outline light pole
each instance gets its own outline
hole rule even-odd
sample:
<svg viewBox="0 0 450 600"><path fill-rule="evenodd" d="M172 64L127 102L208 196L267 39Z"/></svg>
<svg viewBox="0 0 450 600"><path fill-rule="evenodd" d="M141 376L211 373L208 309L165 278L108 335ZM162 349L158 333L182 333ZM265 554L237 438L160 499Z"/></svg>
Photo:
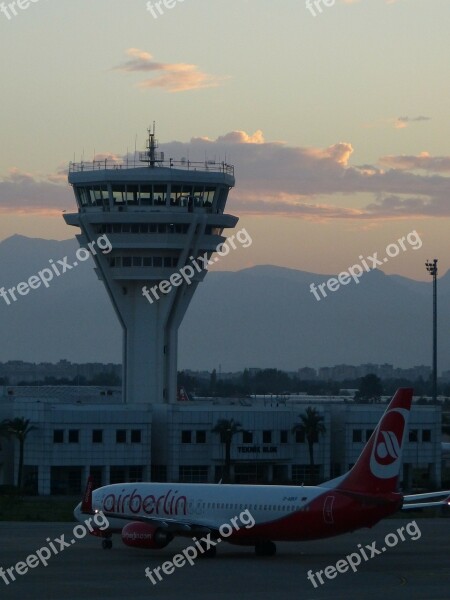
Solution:
<svg viewBox="0 0 450 600"><path fill-rule="evenodd" d="M438 269L437 265L438 259L431 261L427 260L425 264L427 271L433 278L433 374L432 387L433 403L436 404L437 400L437 277Z"/></svg>

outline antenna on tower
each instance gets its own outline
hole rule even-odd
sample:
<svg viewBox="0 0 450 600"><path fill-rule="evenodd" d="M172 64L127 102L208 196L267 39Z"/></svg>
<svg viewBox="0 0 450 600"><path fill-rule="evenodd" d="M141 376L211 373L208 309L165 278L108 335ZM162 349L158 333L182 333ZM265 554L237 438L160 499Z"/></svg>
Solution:
<svg viewBox="0 0 450 600"><path fill-rule="evenodd" d="M148 129L149 137L148 144L147 148L148 152L149 163L150 167L154 167L156 162L156 149L158 146L155 136L156 127L155 126L155 121L153 121L153 127Z"/></svg>

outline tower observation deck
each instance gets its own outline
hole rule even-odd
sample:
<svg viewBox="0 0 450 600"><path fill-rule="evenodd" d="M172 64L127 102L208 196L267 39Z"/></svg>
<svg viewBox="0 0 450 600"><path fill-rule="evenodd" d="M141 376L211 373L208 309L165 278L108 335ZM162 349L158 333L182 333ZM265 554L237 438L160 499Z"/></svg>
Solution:
<svg viewBox="0 0 450 600"><path fill-rule="evenodd" d="M150 403L175 402L177 398L177 352L178 330L187 308L198 284L205 277L207 270L196 270L190 284L186 280L151 302L143 294L143 287L150 288L166 280L199 257L211 256L219 244L225 242L224 229L234 228L239 218L224 213L229 190L235 185L234 167L224 163L164 160L164 154L157 152L154 128L149 133L147 152L140 153L139 162L96 161L70 164L69 182L73 187L79 212L63 214L66 223L80 228L81 233L76 236L80 245L85 247L105 234L113 249L107 254L98 252L93 256L98 277L103 281L123 329L123 379L124 401L131 403Z"/></svg>

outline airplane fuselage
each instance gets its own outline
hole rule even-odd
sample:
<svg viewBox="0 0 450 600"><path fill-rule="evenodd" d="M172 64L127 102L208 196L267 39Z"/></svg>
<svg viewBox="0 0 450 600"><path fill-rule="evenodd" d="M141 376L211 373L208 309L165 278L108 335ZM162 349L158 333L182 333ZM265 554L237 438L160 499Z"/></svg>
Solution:
<svg viewBox="0 0 450 600"><path fill-rule="evenodd" d="M107 514L124 515L127 519L109 518L111 531L121 531L126 524L141 518L154 518L169 522L192 523L216 530L223 524L228 522L247 509L256 523L251 529L241 529L233 533L228 541L236 543L252 543L256 540L288 541L317 539L337 535L363 527L371 527L381 519L397 511L402 505L402 494L375 496L350 493L320 486L266 486L195 484L129 483L105 486L94 491L92 497L92 508Z"/></svg>

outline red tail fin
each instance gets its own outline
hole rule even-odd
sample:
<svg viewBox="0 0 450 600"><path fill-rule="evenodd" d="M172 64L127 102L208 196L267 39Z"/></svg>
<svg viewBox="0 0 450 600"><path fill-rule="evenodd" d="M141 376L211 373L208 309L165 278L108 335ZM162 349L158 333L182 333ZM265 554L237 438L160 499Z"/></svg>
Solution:
<svg viewBox="0 0 450 600"><path fill-rule="evenodd" d="M92 476L89 476L87 482L86 489L83 498L81 506L81 513L91 514L93 511L92 502L93 480Z"/></svg>
<svg viewBox="0 0 450 600"><path fill-rule="evenodd" d="M344 476L337 486L337 489L365 493L387 493L397 491L403 448L406 437L413 392L412 388L401 388L397 391L353 468Z"/></svg>

